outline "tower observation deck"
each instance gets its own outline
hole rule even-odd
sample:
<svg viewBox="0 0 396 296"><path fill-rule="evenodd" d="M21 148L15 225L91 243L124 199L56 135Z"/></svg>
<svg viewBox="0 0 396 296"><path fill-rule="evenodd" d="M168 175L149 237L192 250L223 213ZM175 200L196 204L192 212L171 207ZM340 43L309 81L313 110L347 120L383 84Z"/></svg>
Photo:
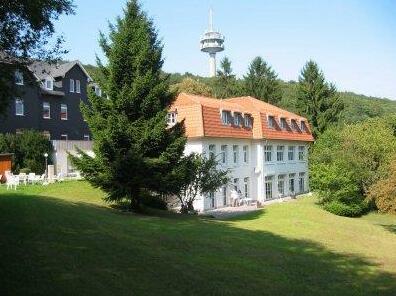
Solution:
<svg viewBox="0 0 396 296"><path fill-rule="evenodd" d="M203 34L200 40L200 48L202 52L209 53L209 76L212 77L216 76L216 53L224 50L224 36L219 32L213 29L213 20L212 11L210 8L209 15L209 27L207 31Z"/></svg>

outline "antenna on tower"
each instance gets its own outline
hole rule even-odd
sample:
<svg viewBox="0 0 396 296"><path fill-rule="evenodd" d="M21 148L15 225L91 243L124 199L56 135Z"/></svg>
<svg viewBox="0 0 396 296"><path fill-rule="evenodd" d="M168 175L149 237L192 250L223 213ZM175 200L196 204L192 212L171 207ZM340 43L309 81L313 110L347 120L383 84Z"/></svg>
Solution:
<svg viewBox="0 0 396 296"><path fill-rule="evenodd" d="M209 10L209 31L213 31L213 12L211 7Z"/></svg>

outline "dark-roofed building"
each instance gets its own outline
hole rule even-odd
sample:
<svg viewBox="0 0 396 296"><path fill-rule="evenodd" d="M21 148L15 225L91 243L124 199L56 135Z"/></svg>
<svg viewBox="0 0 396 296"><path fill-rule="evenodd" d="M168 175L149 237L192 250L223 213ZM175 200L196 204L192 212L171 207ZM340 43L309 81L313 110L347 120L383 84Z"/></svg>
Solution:
<svg viewBox="0 0 396 296"><path fill-rule="evenodd" d="M26 69L22 69L15 72L15 83L18 91L13 98L6 114L0 117L0 132L5 133L16 133L20 132L24 129L34 129L42 132L52 140L90 140L90 133L87 125L82 116L80 109L80 102L87 102L87 89L89 84L92 80L89 75L79 61L64 62L57 64L51 64L40 61L35 61ZM27 83L32 78L38 82L38 84Z"/></svg>

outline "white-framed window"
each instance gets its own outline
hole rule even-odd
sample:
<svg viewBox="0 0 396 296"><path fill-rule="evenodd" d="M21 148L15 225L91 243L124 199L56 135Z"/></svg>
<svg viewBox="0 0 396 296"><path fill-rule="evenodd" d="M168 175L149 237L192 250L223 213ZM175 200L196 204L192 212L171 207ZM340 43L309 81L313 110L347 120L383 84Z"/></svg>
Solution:
<svg viewBox="0 0 396 296"><path fill-rule="evenodd" d="M295 190L295 173L291 173L290 175L289 173L289 192L290 194L294 194Z"/></svg>
<svg viewBox="0 0 396 296"><path fill-rule="evenodd" d="M24 101L20 98L15 98L15 115L18 116L24 116Z"/></svg>
<svg viewBox="0 0 396 296"><path fill-rule="evenodd" d="M303 146L299 146L298 149L298 159L301 161L303 161L305 157L305 147Z"/></svg>
<svg viewBox="0 0 396 296"><path fill-rule="evenodd" d="M302 132L306 132L307 130L307 129L305 121L302 120L300 124L300 128Z"/></svg>
<svg viewBox="0 0 396 296"><path fill-rule="evenodd" d="M285 118L280 118L280 125L281 129L286 130L287 128L287 122Z"/></svg>
<svg viewBox="0 0 396 296"><path fill-rule="evenodd" d="M50 119L51 117L50 107L50 103L48 102L43 102L42 105L42 109L43 107L42 112L43 112L42 115L44 119Z"/></svg>
<svg viewBox="0 0 396 296"><path fill-rule="evenodd" d="M223 186L222 189L223 205L223 206L227 206L227 187L225 186Z"/></svg>
<svg viewBox="0 0 396 296"><path fill-rule="evenodd" d="M286 148L282 145L278 145L277 148L277 161L284 161L284 148Z"/></svg>
<svg viewBox="0 0 396 296"><path fill-rule="evenodd" d="M102 92L100 87L96 85L94 87L94 91L97 96L101 97L102 96Z"/></svg>
<svg viewBox="0 0 396 296"><path fill-rule="evenodd" d="M269 128L275 128L276 124L274 116L268 116L268 124Z"/></svg>
<svg viewBox="0 0 396 296"><path fill-rule="evenodd" d="M244 119L244 126L247 128L252 128L252 118L249 114L245 114Z"/></svg>
<svg viewBox="0 0 396 296"><path fill-rule="evenodd" d="M228 163L227 162L228 146L226 145L221 145L221 162L224 164Z"/></svg>
<svg viewBox="0 0 396 296"><path fill-rule="evenodd" d="M278 193L283 196L284 194L284 183L285 175L278 175Z"/></svg>
<svg viewBox="0 0 396 296"><path fill-rule="evenodd" d="M221 118L223 125L227 125L232 124L232 119L231 112L229 111L223 110L221 113Z"/></svg>
<svg viewBox="0 0 396 296"><path fill-rule="evenodd" d="M301 193L305 192L305 172L300 172L299 175L299 192Z"/></svg>
<svg viewBox="0 0 396 296"><path fill-rule="evenodd" d="M61 120L67 120L68 118L68 109L66 104L61 104L61 109L60 116Z"/></svg>
<svg viewBox="0 0 396 296"><path fill-rule="evenodd" d="M17 69L16 71L15 69L14 76L15 84L20 85L24 85L24 79L23 72L21 70Z"/></svg>
<svg viewBox="0 0 396 296"><path fill-rule="evenodd" d="M44 85L45 89L49 90L53 90L53 80L50 78L46 78L44 81Z"/></svg>
<svg viewBox="0 0 396 296"><path fill-rule="evenodd" d="M233 163L236 164L239 162L239 146L237 145L233 145Z"/></svg>
<svg viewBox="0 0 396 296"><path fill-rule="evenodd" d="M288 149L288 159L289 161L293 161L294 159L295 150L295 146L289 146Z"/></svg>
<svg viewBox="0 0 396 296"><path fill-rule="evenodd" d="M298 125L295 119L291 119L291 126L293 130L298 131L299 131Z"/></svg>
<svg viewBox="0 0 396 296"><path fill-rule="evenodd" d="M265 179L265 199L268 200L273 198L273 176L266 176Z"/></svg>
<svg viewBox="0 0 396 296"><path fill-rule="evenodd" d="M264 158L265 162L271 162L272 160L272 145L265 145L264 148Z"/></svg>
<svg viewBox="0 0 396 296"><path fill-rule="evenodd" d="M233 186L235 191L239 192L239 178L234 178L233 181Z"/></svg>
<svg viewBox="0 0 396 296"><path fill-rule="evenodd" d="M168 125L172 125L176 124L177 118L177 113L175 112L168 112L167 117L167 123Z"/></svg>
<svg viewBox="0 0 396 296"><path fill-rule="evenodd" d="M90 141L90 135L88 134L84 134L83 138L85 142L86 141Z"/></svg>
<svg viewBox="0 0 396 296"><path fill-rule="evenodd" d="M210 158L214 159L216 156L216 146L214 144L210 144L208 149L209 151L209 158Z"/></svg>
<svg viewBox="0 0 396 296"><path fill-rule="evenodd" d="M245 198L249 198L249 178L247 177L245 178L244 179L244 196Z"/></svg>
<svg viewBox="0 0 396 296"><path fill-rule="evenodd" d="M249 161L249 147L248 145L244 145L243 148L243 159L244 163L248 163Z"/></svg>
<svg viewBox="0 0 396 296"><path fill-rule="evenodd" d="M62 140L66 140L67 142L68 138L68 135L66 134L61 134L60 139Z"/></svg>
<svg viewBox="0 0 396 296"><path fill-rule="evenodd" d="M70 87L69 91L72 93L76 92L75 91L75 83L73 79L70 79Z"/></svg>
<svg viewBox="0 0 396 296"><path fill-rule="evenodd" d="M75 80L75 87L76 93L81 93L81 89L80 80Z"/></svg>
<svg viewBox="0 0 396 296"><path fill-rule="evenodd" d="M210 206L211 208L215 208L215 194L214 192L210 192L208 197L210 200Z"/></svg>
<svg viewBox="0 0 396 296"><path fill-rule="evenodd" d="M239 113L234 113L234 125L236 126L240 126L242 123L242 115Z"/></svg>

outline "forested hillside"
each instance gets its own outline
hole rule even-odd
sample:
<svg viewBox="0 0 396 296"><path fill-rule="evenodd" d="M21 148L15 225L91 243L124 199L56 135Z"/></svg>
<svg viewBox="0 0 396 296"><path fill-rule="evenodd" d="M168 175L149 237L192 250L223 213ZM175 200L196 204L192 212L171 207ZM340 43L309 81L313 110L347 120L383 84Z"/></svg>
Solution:
<svg viewBox="0 0 396 296"><path fill-rule="evenodd" d="M362 95L351 92L338 92L345 105L345 107L341 115L341 121L347 123L359 122L369 118L379 117L385 115L393 113L396 114L396 102L388 99ZM165 75L169 75L171 85L176 85L185 79L190 78L195 81L194 85L189 85L188 89L197 88L201 85L203 89L211 91L211 96L216 96L216 87L214 78L203 77L186 72L183 74L178 73L164 74ZM278 106L297 113L296 105L297 82L293 81L280 81L282 89L282 98ZM88 65L84 66L94 79L98 72L96 66ZM237 79L237 83L240 87L243 83L243 79ZM245 94L241 86L239 96Z"/></svg>

